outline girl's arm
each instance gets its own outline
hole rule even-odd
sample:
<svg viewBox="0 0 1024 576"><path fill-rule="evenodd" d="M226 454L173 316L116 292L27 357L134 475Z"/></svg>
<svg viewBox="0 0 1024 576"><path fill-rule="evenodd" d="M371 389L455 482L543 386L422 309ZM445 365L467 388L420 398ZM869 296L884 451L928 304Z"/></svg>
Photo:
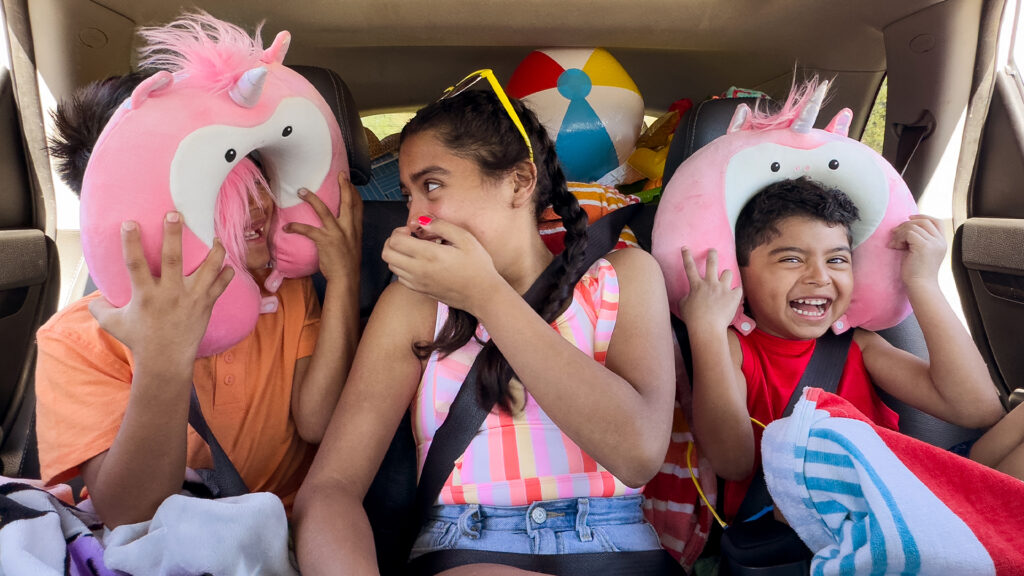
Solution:
<svg viewBox="0 0 1024 576"><path fill-rule="evenodd" d="M701 276L688 249L682 248L682 257L691 292L679 303L680 314L687 326L693 361L693 433L716 473L728 480L740 480L750 475L755 461L753 434L746 405L746 382L741 370L742 354L737 337L728 328L742 299L742 288L731 288L732 271L726 270L717 275L717 252L712 250L708 253L705 275Z"/></svg>
<svg viewBox="0 0 1024 576"><path fill-rule="evenodd" d="M299 196L313 207L324 225L319 228L297 223L287 225L285 232L301 234L309 238L317 245L320 269L327 280L325 295L322 307L319 334L313 356L299 360L295 365L291 402L291 410L299 435L307 442L320 443L352 362L359 336L359 312L358 307L361 248L362 204L358 191L343 174L339 174L340 199L339 215L336 220L319 197L302 189Z"/></svg>
<svg viewBox="0 0 1024 576"><path fill-rule="evenodd" d="M907 251L902 267L902 275L912 307L925 337L930 361L924 361L907 352L896 348L874 333L858 330L854 338L862 349L865 365L874 382L898 399L936 417L964 427L979 428L993 425L1004 413L986 366L973 341L952 310L939 289L937 275L945 253L945 242L939 223L929 216L916 215L895 229L890 246Z"/></svg>
<svg viewBox="0 0 1024 576"><path fill-rule="evenodd" d="M372 533L362 502L390 444L392 438L418 387L422 366L412 349L413 342L432 340L437 303L398 284L392 284L385 291L374 309L355 357L347 382L312 466L296 498L293 513L298 557L303 574L377 574L377 566Z"/></svg>

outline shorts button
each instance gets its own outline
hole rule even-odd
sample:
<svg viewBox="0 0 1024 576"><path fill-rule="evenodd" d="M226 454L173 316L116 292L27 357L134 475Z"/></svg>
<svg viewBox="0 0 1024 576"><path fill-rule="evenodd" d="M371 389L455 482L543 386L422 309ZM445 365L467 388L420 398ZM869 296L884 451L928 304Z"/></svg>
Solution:
<svg viewBox="0 0 1024 576"><path fill-rule="evenodd" d="M224 354L223 358L226 363L232 363L233 361L233 353L229 351Z"/></svg>
<svg viewBox="0 0 1024 576"><path fill-rule="evenodd" d="M541 507L537 507L532 510L530 514L531 518L534 522L538 524L542 524L546 521L547 517L547 513L545 509Z"/></svg>
<svg viewBox="0 0 1024 576"><path fill-rule="evenodd" d="M226 376L224 381L226 385L232 385L235 379L233 375L229 375L227 376Z"/></svg>

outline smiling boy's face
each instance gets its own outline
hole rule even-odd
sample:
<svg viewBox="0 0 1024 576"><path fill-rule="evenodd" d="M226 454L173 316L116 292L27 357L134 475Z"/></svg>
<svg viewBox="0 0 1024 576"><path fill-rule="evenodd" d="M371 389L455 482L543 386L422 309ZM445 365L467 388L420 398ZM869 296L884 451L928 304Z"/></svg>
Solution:
<svg viewBox="0 0 1024 576"><path fill-rule="evenodd" d="M848 309L853 288L852 253L846 228L841 225L831 226L823 221L801 216L792 216L779 221L776 225L779 235L751 251L748 264L739 268L746 301L759 328L769 334L788 339L814 339L823 335Z"/></svg>

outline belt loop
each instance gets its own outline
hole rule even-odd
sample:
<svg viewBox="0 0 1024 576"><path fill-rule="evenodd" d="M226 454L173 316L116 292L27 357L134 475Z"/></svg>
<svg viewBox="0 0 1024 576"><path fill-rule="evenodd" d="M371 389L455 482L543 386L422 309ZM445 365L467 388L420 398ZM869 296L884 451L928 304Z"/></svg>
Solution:
<svg viewBox="0 0 1024 576"><path fill-rule="evenodd" d="M592 532L587 522L589 513L589 498L577 498L576 525L575 527L579 537L582 542L590 542L593 538Z"/></svg>
<svg viewBox="0 0 1024 576"><path fill-rule="evenodd" d="M462 534L472 539L478 539L480 536L480 528L479 524L481 520L479 505L468 505L457 520L457 524Z"/></svg>

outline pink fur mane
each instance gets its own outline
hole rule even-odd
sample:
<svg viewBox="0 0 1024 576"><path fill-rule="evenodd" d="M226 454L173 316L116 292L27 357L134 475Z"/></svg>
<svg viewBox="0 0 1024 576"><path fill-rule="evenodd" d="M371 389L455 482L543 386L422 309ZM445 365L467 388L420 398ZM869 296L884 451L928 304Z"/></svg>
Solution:
<svg viewBox="0 0 1024 576"><path fill-rule="evenodd" d="M262 172L250 158L245 157L230 172L221 187L218 195L215 212L215 231L225 248L228 257L236 266L238 270L246 270L246 253L245 232L251 222L249 207L250 199L258 201L260 197L260 186L270 189ZM267 231L271 228L268 225L263 228Z"/></svg>
<svg viewBox="0 0 1024 576"><path fill-rule="evenodd" d="M230 88L242 73L263 64L260 59L264 51L260 34L262 23L258 25L252 38L240 27L217 19L202 10L184 16L164 26L140 28L139 33L147 45L140 49L140 66L178 73L178 81L196 86L207 87L213 94Z"/></svg>
<svg viewBox="0 0 1024 576"><path fill-rule="evenodd" d="M795 79L788 96L781 110L775 114L771 114L761 108L760 98L751 113L750 128L754 130L766 130L789 128L799 116L805 106L820 84L817 75L806 81L798 88Z"/></svg>

